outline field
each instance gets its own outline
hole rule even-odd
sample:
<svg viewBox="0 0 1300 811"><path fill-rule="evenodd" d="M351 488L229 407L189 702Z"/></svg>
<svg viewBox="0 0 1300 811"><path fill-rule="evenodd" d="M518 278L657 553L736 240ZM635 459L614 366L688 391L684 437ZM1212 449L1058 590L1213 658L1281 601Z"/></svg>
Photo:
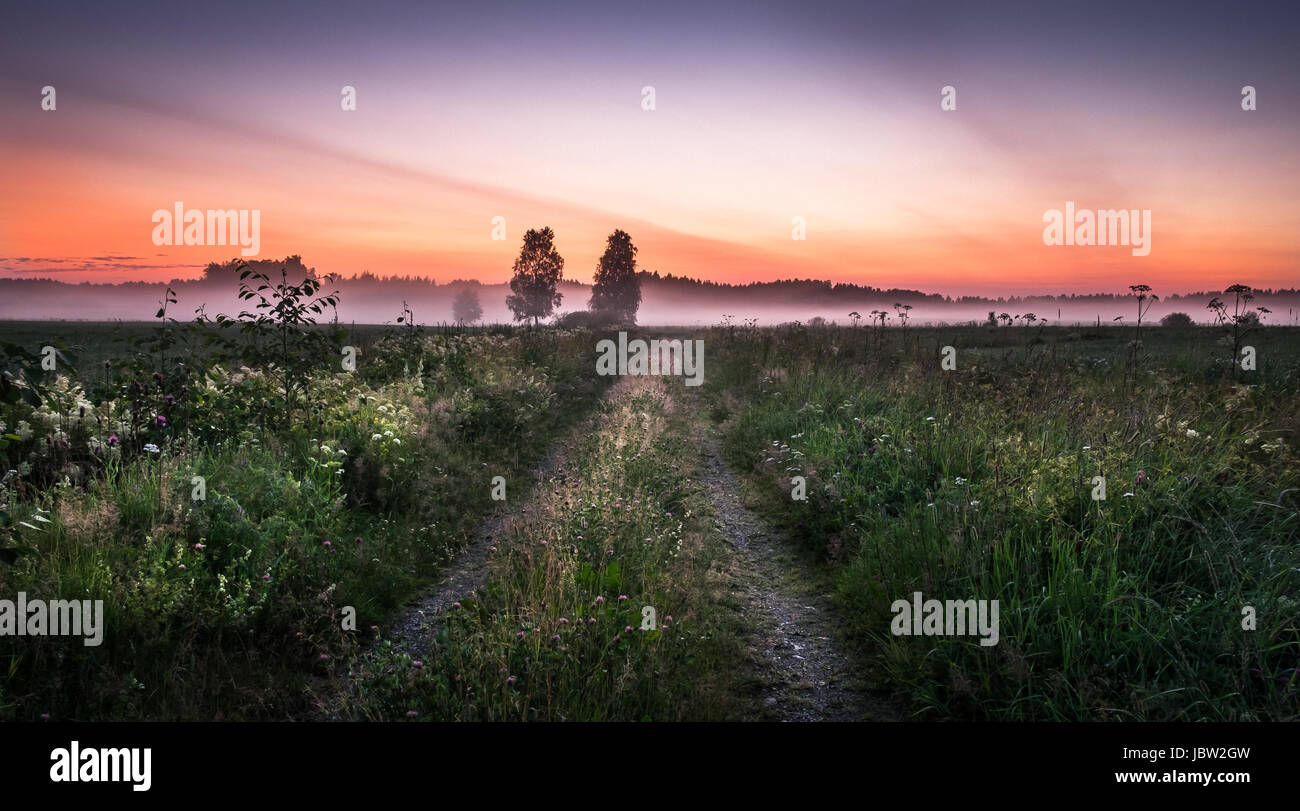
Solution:
<svg viewBox="0 0 1300 811"><path fill-rule="evenodd" d="M1258 368L1242 371L1223 329L1147 327L720 327L668 334L702 340L707 358L700 388L671 376L598 376L595 360L601 333L583 329L363 327L285 322L184 324L161 317L154 324L0 323L6 370L0 446L0 595L104 602L102 645L59 636L7 636L0 647L0 719L727 720L797 717L1006 720L1295 720L1300 713L1300 471L1293 446L1300 421L1300 330L1272 326L1249 335ZM895 635L892 605L918 592L940 600L999 601L997 645L971 635ZM806 603L819 606L818 632L792 636L776 619Z"/></svg>

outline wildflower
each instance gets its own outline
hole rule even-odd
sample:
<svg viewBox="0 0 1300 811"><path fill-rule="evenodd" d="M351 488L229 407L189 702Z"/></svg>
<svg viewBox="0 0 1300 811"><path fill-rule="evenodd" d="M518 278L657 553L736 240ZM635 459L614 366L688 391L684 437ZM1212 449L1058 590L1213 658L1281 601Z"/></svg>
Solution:
<svg viewBox="0 0 1300 811"><path fill-rule="evenodd" d="M414 660L412 663L413 667L418 668L422 668L423 664L421 660Z"/></svg>
<svg viewBox="0 0 1300 811"><path fill-rule="evenodd" d="M1187 438L1195 438L1199 437L1199 433L1193 429L1187 429L1186 434Z"/></svg>
<svg viewBox="0 0 1300 811"><path fill-rule="evenodd" d="M561 637L558 633L553 635L553 641L557 642L561 641Z"/></svg>
<svg viewBox="0 0 1300 811"><path fill-rule="evenodd" d="M320 660L323 661L328 661L330 657L329 656L329 655L325 653L321 653L320 656Z"/></svg>
<svg viewBox="0 0 1300 811"><path fill-rule="evenodd" d="M323 542L323 546L327 547L331 547L332 545L330 541L327 540Z"/></svg>
<svg viewBox="0 0 1300 811"><path fill-rule="evenodd" d="M517 639L521 640L525 639L526 635L526 631L519 631L516 635Z"/></svg>
<svg viewBox="0 0 1300 811"><path fill-rule="evenodd" d="M1125 492L1122 497L1127 498L1135 497L1135 494L1132 492Z"/></svg>
<svg viewBox="0 0 1300 811"><path fill-rule="evenodd" d="M598 595L595 599L594 603L599 604L604 602L604 598L603 595Z"/></svg>
<svg viewBox="0 0 1300 811"><path fill-rule="evenodd" d="M589 624L593 624L596 622L596 618L592 617L588 619Z"/></svg>
<svg viewBox="0 0 1300 811"><path fill-rule="evenodd" d="M673 619L671 615L668 615L665 619L665 623L671 623Z"/></svg>
<svg viewBox="0 0 1300 811"><path fill-rule="evenodd" d="M459 603L458 601L453 603L453 608L459 609L461 606L460 601Z"/></svg>
<svg viewBox="0 0 1300 811"><path fill-rule="evenodd" d="M631 626L630 625L625 627L625 632L630 632L633 630Z"/></svg>
<svg viewBox="0 0 1300 811"><path fill-rule="evenodd" d="M157 415L155 418L155 423L161 427L165 427L167 421L164 415Z"/></svg>
<svg viewBox="0 0 1300 811"><path fill-rule="evenodd" d="M929 422L935 422L936 418L932 416L928 416L930 417L926 417L926 421Z"/></svg>
<svg viewBox="0 0 1300 811"><path fill-rule="evenodd" d="M958 486L962 486L967 483L967 479L959 476L955 480L955 484Z"/></svg>
<svg viewBox="0 0 1300 811"><path fill-rule="evenodd" d="M262 578L264 581L268 581L272 578L271 577L269 573L265 573Z"/></svg>
<svg viewBox="0 0 1300 811"><path fill-rule="evenodd" d="M358 537L355 538L355 542L359 544L360 543L362 543L362 538L358 536Z"/></svg>
<svg viewBox="0 0 1300 811"><path fill-rule="evenodd" d="M496 546L490 546L489 551L494 553L498 551Z"/></svg>
<svg viewBox="0 0 1300 811"><path fill-rule="evenodd" d="M180 570L185 570L187 569L186 565L182 563L182 564L177 565Z"/></svg>
<svg viewBox="0 0 1300 811"><path fill-rule="evenodd" d="M107 444L111 447L117 447L120 442L119 437L115 435L111 435L108 437Z"/></svg>
<svg viewBox="0 0 1300 811"><path fill-rule="evenodd" d="M622 602L628 599L627 595L620 595L618 599L619 602Z"/></svg>
<svg viewBox="0 0 1300 811"><path fill-rule="evenodd" d="M541 543L542 546L548 546L548 541L544 540L542 540Z"/></svg>
<svg viewBox="0 0 1300 811"><path fill-rule="evenodd" d="M1147 483L1148 476L1144 470L1139 470L1136 475L1135 482L1136 485L1141 486Z"/></svg>
<svg viewBox="0 0 1300 811"><path fill-rule="evenodd" d="M194 545L194 549L198 551L204 550L205 546L206 545L200 542Z"/></svg>
<svg viewBox="0 0 1300 811"><path fill-rule="evenodd" d="M413 718L418 716L418 711L411 710L406 712L406 717Z"/></svg>
<svg viewBox="0 0 1300 811"><path fill-rule="evenodd" d="M44 720L48 721L51 717L50 713L42 713L40 717L43 721Z"/></svg>
<svg viewBox="0 0 1300 811"><path fill-rule="evenodd" d="M156 444L148 443L142 448L147 452L152 454L156 454L160 452L160 448Z"/></svg>
<svg viewBox="0 0 1300 811"><path fill-rule="evenodd" d="M513 686L516 682L516 678L513 676L511 676L506 679L507 685Z"/></svg>
<svg viewBox="0 0 1300 811"><path fill-rule="evenodd" d="M562 617L560 618L559 619L559 624L563 625L567 625L568 624L568 620L566 618Z"/></svg>

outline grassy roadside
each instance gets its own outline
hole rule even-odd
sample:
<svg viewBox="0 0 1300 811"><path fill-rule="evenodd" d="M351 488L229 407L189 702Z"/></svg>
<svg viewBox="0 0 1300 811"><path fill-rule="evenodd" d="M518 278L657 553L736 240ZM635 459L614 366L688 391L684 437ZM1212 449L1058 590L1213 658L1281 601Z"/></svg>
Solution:
<svg viewBox="0 0 1300 811"><path fill-rule="evenodd" d="M725 419L729 457L766 493L763 511L833 570L845 627L923 718L1026 720L1286 720L1298 716L1296 655L1300 648L1300 530L1296 501L1300 481L1293 448L1299 402L1294 334L1280 329L1258 339L1271 364L1239 384L1225 380L1213 332L1146 336L1134 368L1132 344L1056 331L1037 344L971 330L917 329L874 335L866 330L792 329L780 331L714 331L715 417ZM939 599L999 599L1000 643L983 648L976 637L897 637L890 635L891 603L915 592ZM942 345L961 346L961 364L950 374L937 369ZM791 501L792 476L806 477L808 501ZM1094 475L1107 478L1107 499L1093 501ZM1241 627L1247 607L1257 616L1256 630Z"/></svg>
<svg viewBox="0 0 1300 811"><path fill-rule="evenodd" d="M30 551L0 569L0 593L34 598L104 600L104 644L91 648L66 637L8 637L0 651L0 718L34 720L45 715L55 720L284 718L299 712L308 681L355 657L358 634L387 617L446 562L489 508L492 476L512 479L537 460L554 439L593 406L606 384L589 368L590 334L561 331L500 335L409 332L359 345L362 360L356 373L317 371L309 376L303 410L289 426L260 418L257 405L276 398L272 368L228 368L185 357L203 375L184 434L150 415L152 445L127 449L118 401L100 400L71 378L57 383L72 408L0 412L0 419L23 435L5 451L19 474L7 478L3 500L19 519L42 507L51 521L21 535ZM343 627L351 606L360 632ZM55 486L37 486L40 476L52 477Z"/></svg>
<svg viewBox="0 0 1300 811"><path fill-rule="evenodd" d="M571 453L570 476L535 494L495 544L488 583L476 599L461 600L446 616L427 661L417 661L385 639L361 672L350 716L369 719L478 720L711 720L743 717L748 708L735 688L743 655L744 623L728 601L727 550L712 527L709 506L693 477L699 457L688 439L694 418L680 407L680 380L623 378ZM645 629L645 607L654 608L655 629Z"/></svg>

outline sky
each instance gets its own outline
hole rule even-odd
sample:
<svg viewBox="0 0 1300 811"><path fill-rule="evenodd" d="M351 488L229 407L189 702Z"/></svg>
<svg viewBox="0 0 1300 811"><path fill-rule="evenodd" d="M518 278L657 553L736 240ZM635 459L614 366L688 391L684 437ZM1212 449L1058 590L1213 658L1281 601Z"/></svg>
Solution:
<svg viewBox="0 0 1300 811"><path fill-rule="evenodd" d="M527 228L551 226L569 278L590 281L607 235L618 227L633 235L640 268L724 282L814 278L963 295L1122 291L1139 282L1167 292L1215 289L1240 281L1259 287L1298 287L1300 70L1300 3L857 2L517 3L12 3L0 28L0 276L107 282L195 277L207 263L237 257L239 246L154 244L154 211L174 208L260 211L259 259L299 254L318 271L505 281ZM1127 247L1044 245L1044 211L1078 208L1150 210L1151 253L1138 257ZM1256 87L1256 110L1241 109L1244 85ZM944 86L955 87L956 110L940 109ZM355 87L356 110L342 110L342 87ZM55 110L41 109L45 86L55 87ZM504 218L504 239L493 239L495 217Z"/></svg>

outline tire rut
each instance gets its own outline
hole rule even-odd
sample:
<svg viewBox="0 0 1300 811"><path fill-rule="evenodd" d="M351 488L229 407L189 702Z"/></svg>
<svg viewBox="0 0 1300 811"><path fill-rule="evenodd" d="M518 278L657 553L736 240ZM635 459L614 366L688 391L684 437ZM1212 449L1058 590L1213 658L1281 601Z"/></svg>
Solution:
<svg viewBox="0 0 1300 811"><path fill-rule="evenodd" d="M810 585L816 580L781 533L743 503L741 479L725 464L716 436L709 426L701 426L697 440L703 458L701 480L716 513L718 530L736 553L737 581L743 588L748 613L758 625L749 645L762 695L762 721L903 721L906 715L888 698L863 688L853 660L836 641L836 618L831 598Z"/></svg>

